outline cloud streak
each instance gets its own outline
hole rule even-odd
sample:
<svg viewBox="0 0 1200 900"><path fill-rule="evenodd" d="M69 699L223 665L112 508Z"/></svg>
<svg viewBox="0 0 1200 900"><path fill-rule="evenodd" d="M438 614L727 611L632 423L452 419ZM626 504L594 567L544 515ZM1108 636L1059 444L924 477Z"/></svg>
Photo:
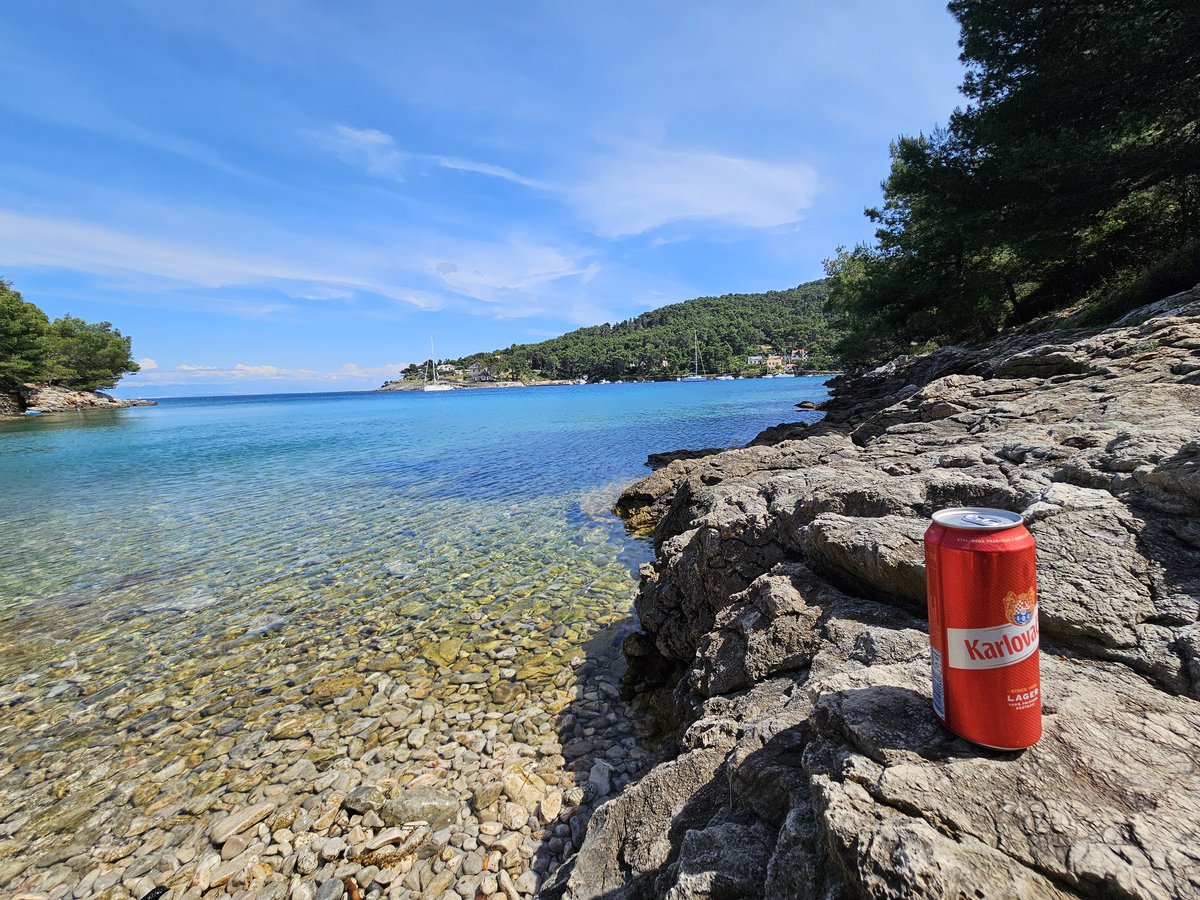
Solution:
<svg viewBox="0 0 1200 900"><path fill-rule="evenodd" d="M329 132L317 135L318 144L333 153L346 164L363 168L370 174L404 182L408 168L432 166L448 170L472 173L515 183L522 186L538 190L551 190L550 185L545 182L523 176L513 170L497 165L447 155L412 153L401 150L391 135L375 129L361 129L338 124Z"/></svg>
<svg viewBox="0 0 1200 900"><path fill-rule="evenodd" d="M248 364L240 362L231 367L186 363L180 364L173 369L143 366L142 371L126 378L130 379L121 386L125 389L135 389L140 386L177 386L203 384L244 384L252 382L279 382L292 381L331 384L366 381L374 383L397 376L408 364L400 362L366 367L352 361L333 371L278 366L270 364Z"/></svg>
<svg viewBox="0 0 1200 900"><path fill-rule="evenodd" d="M566 302L602 270L585 249L549 246L524 236L477 241L401 231L385 233L359 243L345 244L308 235L268 234L252 222L229 223L224 239L241 239L237 250L79 221L0 209L0 266L55 268L122 280L128 286L130 272L148 283L140 288L157 305L197 305L197 288L207 295L202 304L215 312L260 318L297 312L295 306L277 302L249 302L238 298L243 289L269 289L314 304L354 304L361 295L373 295L426 311L450 308L505 320L567 309ZM172 290L192 291L172 300Z"/></svg>
<svg viewBox="0 0 1200 900"><path fill-rule="evenodd" d="M355 268L354 260L307 261L266 252L240 251L176 241L75 220L0 210L0 264L19 267L51 267L96 274L134 272L208 288L283 282L294 283L301 297L316 291L330 297L344 296L348 289L363 289L424 308L437 306L433 299L418 292L404 290ZM326 255L337 257L336 251Z"/></svg>

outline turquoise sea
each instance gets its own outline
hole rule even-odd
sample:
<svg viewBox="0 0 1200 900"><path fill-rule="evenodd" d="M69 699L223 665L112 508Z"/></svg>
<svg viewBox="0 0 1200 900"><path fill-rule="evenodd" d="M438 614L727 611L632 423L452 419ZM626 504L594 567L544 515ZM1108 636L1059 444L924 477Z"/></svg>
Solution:
<svg viewBox="0 0 1200 900"><path fill-rule="evenodd" d="M561 744L611 749L581 715L566 718L578 732L555 736L552 725L568 703L612 683L620 629L630 627L638 564L650 557L647 541L629 537L610 510L621 489L648 471L643 462L652 451L742 444L769 425L817 417L794 406L826 397L821 377L716 382L591 385L482 390L164 399L158 407L40 417L0 424L0 846L0 887L44 890L58 869L30 870L19 863L64 844L89 846L139 821L133 814L203 817L271 794L271 769L246 782L240 755L273 753L280 771L301 754L322 772L345 768L370 775L372 758L400 785L428 775L455 746L448 730L416 745L400 712L414 702L437 705L432 720L545 747L562 768ZM174 855L160 866L165 879L181 864Z"/></svg>

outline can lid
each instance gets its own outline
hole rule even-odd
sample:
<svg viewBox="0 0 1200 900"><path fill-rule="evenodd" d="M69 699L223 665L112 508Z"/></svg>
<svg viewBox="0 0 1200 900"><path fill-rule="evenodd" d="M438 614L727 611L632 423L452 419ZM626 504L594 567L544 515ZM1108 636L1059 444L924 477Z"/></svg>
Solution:
<svg viewBox="0 0 1200 900"><path fill-rule="evenodd" d="M932 518L936 523L949 528L989 531L1003 530L1021 525L1024 521L1023 516L1009 511L990 508L949 508L935 512Z"/></svg>

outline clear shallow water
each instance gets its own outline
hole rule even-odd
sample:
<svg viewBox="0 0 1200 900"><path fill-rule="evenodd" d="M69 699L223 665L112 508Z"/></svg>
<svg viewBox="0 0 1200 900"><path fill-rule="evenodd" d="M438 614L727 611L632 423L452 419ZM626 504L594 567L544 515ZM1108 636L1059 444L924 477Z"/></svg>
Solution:
<svg viewBox="0 0 1200 900"><path fill-rule="evenodd" d="M438 394L344 394L165 400L157 407L0 423L0 517L8 547L0 562L0 606L82 599L136 576L150 581L171 572L171 594L178 594L179 577L222 594L278 581L279 572L317 554L335 555L369 582L384 561L406 557L419 562L440 552L480 553L482 529L499 550L502 534L534 523L579 529L566 521L580 503L599 515L627 482L645 473L643 462L650 451L743 443L767 425L799 419L794 403L825 396L820 379L496 389Z"/></svg>
<svg viewBox="0 0 1200 900"><path fill-rule="evenodd" d="M269 764L257 780L240 778L239 748L265 754L279 767L306 757L323 773L344 762L375 778L362 761L365 749L396 784L417 783L449 750L406 745L405 703L437 703L437 718L479 730L506 711L504 739L524 743L526 730L556 738L548 722L583 691L579 663L605 629L628 619L646 544L629 538L609 511L621 488L644 473L650 451L744 443L766 426L808 417L793 404L825 397L822 379L473 390L439 394L393 393L164 400L159 407L0 422L0 725L0 859L0 887L43 888L79 879L89 863L28 869L29 860L47 848L104 845L108 835L141 828L130 805L164 834L165 847L188 844L181 806L202 826L209 815L274 796ZM150 874L193 879L179 855L160 861ZM296 734L270 735L280 721L295 713L310 716ZM462 672L488 673L478 688L451 680ZM311 687L345 675L344 696ZM436 783L469 793L471 781L454 776ZM116 850L95 850L106 873ZM521 694L495 689L501 680L521 685ZM188 759L188 772L170 770L177 759ZM319 796L320 782L296 789Z"/></svg>

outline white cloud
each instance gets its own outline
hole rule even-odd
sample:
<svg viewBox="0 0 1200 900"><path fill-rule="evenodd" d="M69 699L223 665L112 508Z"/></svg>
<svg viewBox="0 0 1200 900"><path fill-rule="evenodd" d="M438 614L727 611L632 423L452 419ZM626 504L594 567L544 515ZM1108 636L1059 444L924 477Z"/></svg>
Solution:
<svg viewBox="0 0 1200 900"><path fill-rule="evenodd" d="M772 162L705 152L672 150L642 146L597 160L587 177L569 192L571 201L600 237L615 238L637 235L674 222L706 221L755 229L772 228L797 222L812 202L820 184L814 168L802 162Z"/></svg>
<svg viewBox="0 0 1200 900"><path fill-rule="evenodd" d="M131 376L122 387L135 389L140 385L173 386L196 384L235 384L259 381L274 382L282 381L333 384L365 381L373 384L398 375L408 364L400 362L367 367L351 361L332 371L278 366L270 364L248 364L239 362L230 368L212 365L181 363L173 369L162 369L155 365Z"/></svg>
<svg viewBox="0 0 1200 900"><path fill-rule="evenodd" d="M813 200L819 185L815 168L801 161L776 162L695 150L674 150L646 145L630 147L597 157L574 186L562 186L521 175L507 168L449 156L409 153L400 149L392 135L376 130L337 125L331 132L317 136L321 144L349 164L361 167L371 174L403 181L407 170L423 164L486 175L558 195L574 206L600 238L617 238L641 234L674 222L700 221L754 229L772 228L797 222Z"/></svg>
<svg viewBox="0 0 1200 900"><path fill-rule="evenodd" d="M157 360L147 357L137 360L137 362L142 372L146 372L158 369L158 365Z"/></svg>

